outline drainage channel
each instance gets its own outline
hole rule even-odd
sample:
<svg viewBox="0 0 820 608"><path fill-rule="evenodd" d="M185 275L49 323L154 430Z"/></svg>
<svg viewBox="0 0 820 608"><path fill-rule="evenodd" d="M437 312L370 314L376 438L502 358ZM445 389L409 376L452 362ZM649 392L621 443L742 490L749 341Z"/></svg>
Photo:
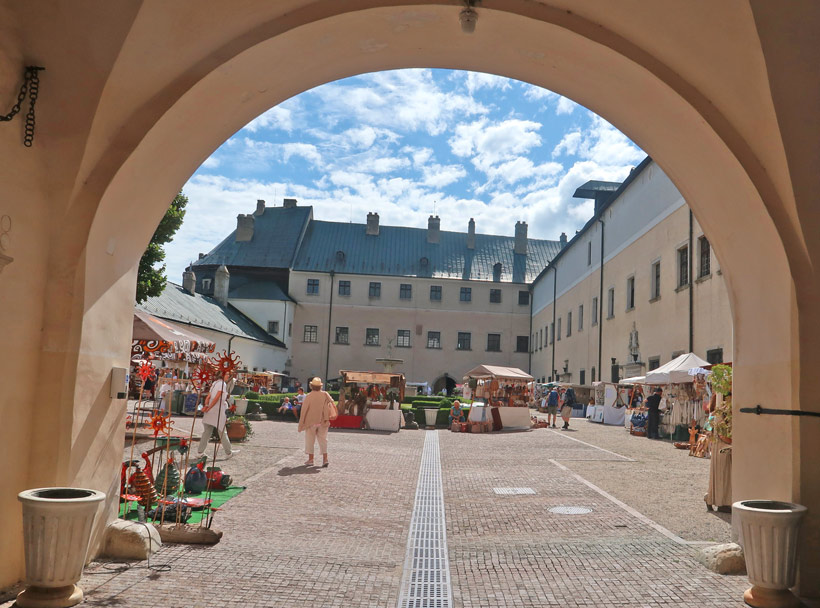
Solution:
<svg viewBox="0 0 820 608"><path fill-rule="evenodd" d="M401 589L398 608L452 608L452 595L446 537L445 517L441 473L438 431L426 431L414 506L411 521Z"/></svg>

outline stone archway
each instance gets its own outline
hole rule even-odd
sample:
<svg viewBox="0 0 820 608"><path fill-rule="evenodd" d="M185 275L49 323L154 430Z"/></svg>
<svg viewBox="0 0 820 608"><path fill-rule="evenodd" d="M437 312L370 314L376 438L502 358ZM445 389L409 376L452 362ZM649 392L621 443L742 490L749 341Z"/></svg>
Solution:
<svg viewBox="0 0 820 608"><path fill-rule="evenodd" d="M456 381L446 373L436 379L433 384L432 390L434 395L439 395L443 389L448 396L452 396L456 386Z"/></svg>
<svg viewBox="0 0 820 608"><path fill-rule="evenodd" d="M474 35L458 30L457 5L445 0L356 0L352 2L293 0L283 3L247 2L244 13L219 4L199 11L184 3L81 10L65 1L57 10L31 5L0 8L0 64L17 65L32 56L49 68L40 98L37 146L25 157L11 128L0 131L0 165L5 169L3 192L19 229L13 263L3 268L0 331L21 350L3 354L2 366L25 386L38 385L48 400L25 397L24 432L0 448L5 456L28 450L30 467L13 473L9 484L16 490L37 485L72 484L111 490L119 454L111 440L121 438L122 404L109 398L109 371L126 360L137 261L171 197L197 166L228 136L264 110L312 86L357 73L412 66L446 67L492 72L550 88L594 110L630 136L660 164L689 202L713 245L726 276L735 322L735 403L816 409L810 386L812 370L820 363L819 244L814 237L820 225L815 206L817 142L812 136L820 93L793 94L816 78L818 55L811 35L820 21L816 6L775 7L763 0L738 0L705 10L666 0L627 15L605 0L579 3L484 0ZM735 468L736 496L794 499L814 507L807 521L806 546L820 539L820 485L811 469L820 452L814 421L782 416L774 420L736 416ZM19 535L0 559L0 585L19 579L22 569ZM19 522L13 494L0 497L0 512ZM820 558L807 552L801 557L804 570L820 567ZM15 76L1 72L2 97L14 88ZM802 582L804 593L820 596L820 582ZM3 388L4 415L13 393Z"/></svg>

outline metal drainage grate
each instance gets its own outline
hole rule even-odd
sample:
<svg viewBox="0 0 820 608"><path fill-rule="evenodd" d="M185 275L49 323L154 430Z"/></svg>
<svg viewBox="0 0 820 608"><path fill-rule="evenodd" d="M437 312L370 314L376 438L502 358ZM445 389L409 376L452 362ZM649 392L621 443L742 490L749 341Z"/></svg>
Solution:
<svg viewBox="0 0 820 608"><path fill-rule="evenodd" d="M587 507L573 506L557 506L547 509L552 513L568 515L573 515L586 514L592 512L592 509Z"/></svg>
<svg viewBox="0 0 820 608"><path fill-rule="evenodd" d="M445 516L441 478L440 456L438 434L435 430L426 432L413 513L411 520L402 585L398 604L399 608L451 608L452 596L446 538Z"/></svg>
<svg viewBox="0 0 820 608"><path fill-rule="evenodd" d="M534 489L527 487L504 487L500 488L493 488L494 493L500 495L532 495L536 493Z"/></svg>

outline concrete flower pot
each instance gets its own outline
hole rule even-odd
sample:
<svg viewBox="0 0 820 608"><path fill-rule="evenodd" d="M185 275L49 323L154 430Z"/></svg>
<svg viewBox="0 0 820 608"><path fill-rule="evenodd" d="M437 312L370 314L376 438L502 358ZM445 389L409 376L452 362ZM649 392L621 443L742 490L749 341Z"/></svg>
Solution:
<svg viewBox="0 0 820 608"><path fill-rule="evenodd" d="M25 589L18 595L16 605L25 608L61 608L75 605L83 600L83 591L75 584L80 580L87 555L92 525L99 505L105 499L105 494L95 490L56 487L26 490L18 494L23 510L24 545L26 566Z"/></svg>
<svg viewBox="0 0 820 608"><path fill-rule="evenodd" d="M748 500L734 503L732 511L740 517L741 539L745 556L748 577L753 586L743 594L745 602L756 608L798 607L799 601L789 590L796 583L796 555L800 522L807 509L803 505L769 500Z"/></svg>

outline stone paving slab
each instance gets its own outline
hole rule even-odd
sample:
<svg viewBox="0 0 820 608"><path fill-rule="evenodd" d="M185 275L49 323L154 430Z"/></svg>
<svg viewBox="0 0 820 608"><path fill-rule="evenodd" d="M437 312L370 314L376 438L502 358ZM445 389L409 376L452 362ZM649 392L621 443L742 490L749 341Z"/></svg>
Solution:
<svg viewBox="0 0 820 608"><path fill-rule="evenodd" d="M151 560L152 571L143 562L117 572L123 565L92 562L82 581L89 605L130 607L303 606L397 606L425 431L405 431L395 434L331 431L329 440L331 465L328 469L303 467L303 439L292 422L253 422L256 434L223 468L249 489L227 503L213 524L225 532L222 542L212 547L165 545ZM585 432L582 425L572 436L608 449L609 453L547 431L472 435L440 431L442 470L454 603L456 607L513 606L658 606L739 607L741 594L748 584L745 578L714 575L695 561L693 548L675 543L574 476L573 470L583 476L591 465L617 472L649 459L636 450L627 454L637 462L625 461L607 433L624 433L620 429L604 428ZM548 508L563 505L585 506L593 510L587 515L557 515ZM535 495L504 496L493 493L495 487L532 487ZM667 466L677 466L671 453L649 445L659 463L667 457ZM666 497L668 510L680 509L675 495ZM641 498L624 501L641 512ZM693 483L706 483L702 473Z"/></svg>

